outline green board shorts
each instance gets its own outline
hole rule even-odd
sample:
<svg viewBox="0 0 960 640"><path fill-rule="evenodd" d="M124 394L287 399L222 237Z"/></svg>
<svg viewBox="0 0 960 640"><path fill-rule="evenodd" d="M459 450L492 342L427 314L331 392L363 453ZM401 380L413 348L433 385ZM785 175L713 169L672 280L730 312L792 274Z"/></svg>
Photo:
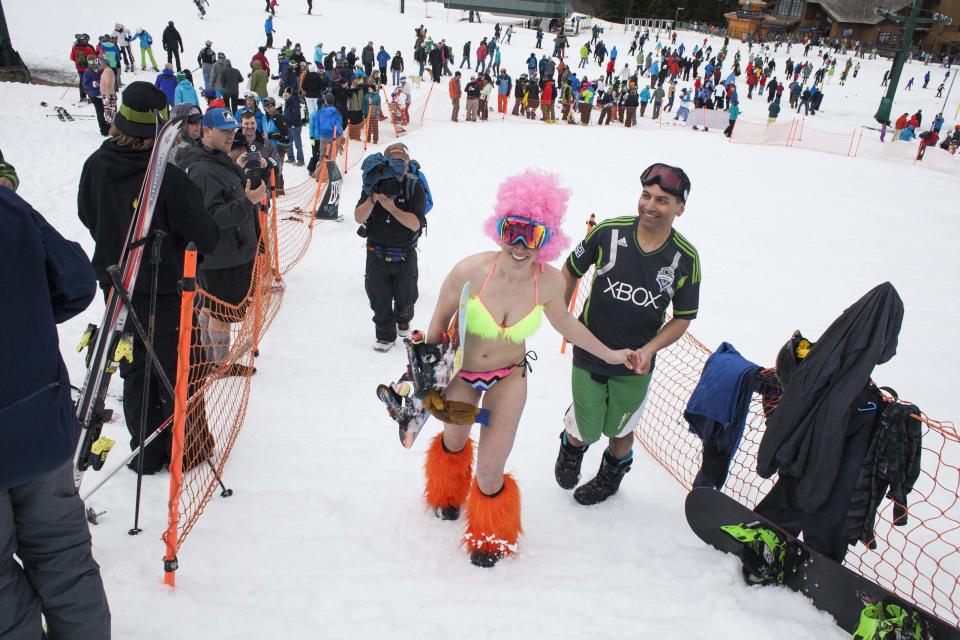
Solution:
<svg viewBox="0 0 960 640"><path fill-rule="evenodd" d="M642 415L650 380L650 374L607 377L593 374L574 365L572 373L572 383L573 401L564 418L565 431L586 444L591 444L599 440L603 434L608 437L620 437L634 430Z"/></svg>

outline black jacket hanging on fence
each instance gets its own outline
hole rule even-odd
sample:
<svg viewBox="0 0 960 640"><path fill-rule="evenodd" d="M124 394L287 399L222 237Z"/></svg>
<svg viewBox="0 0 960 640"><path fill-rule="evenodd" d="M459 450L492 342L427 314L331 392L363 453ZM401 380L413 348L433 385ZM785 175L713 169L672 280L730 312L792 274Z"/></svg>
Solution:
<svg viewBox="0 0 960 640"><path fill-rule="evenodd" d="M851 405L867 383L874 367L887 361L896 353L897 340L903 317L903 304L893 285L888 282L876 287L850 307L830 325L795 372L776 411L771 415L758 454L757 473L769 479L775 472L798 479L796 500L798 508L812 514L823 504L833 488L842 460L847 430L847 417Z"/></svg>
<svg viewBox="0 0 960 640"><path fill-rule="evenodd" d="M895 501L893 524L899 527L907 523L906 507L907 497L920 474L922 445L921 422L915 417L921 414L919 407L894 402L883 408L873 434L859 475L856 481L844 525L842 535L851 544L859 540L871 548L876 546L873 540L876 514L881 502L885 496Z"/></svg>

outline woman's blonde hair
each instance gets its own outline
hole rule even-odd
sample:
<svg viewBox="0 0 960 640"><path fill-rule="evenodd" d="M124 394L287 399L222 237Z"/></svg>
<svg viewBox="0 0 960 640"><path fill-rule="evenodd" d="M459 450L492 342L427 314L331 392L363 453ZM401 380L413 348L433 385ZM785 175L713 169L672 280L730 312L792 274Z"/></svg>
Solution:
<svg viewBox="0 0 960 640"><path fill-rule="evenodd" d="M117 129L115 125L111 125L109 132L110 138L114 141L117 146L129 148L133 150L140 151L150 150L154 142L154 138L142 138L128 135Z"/></svg>

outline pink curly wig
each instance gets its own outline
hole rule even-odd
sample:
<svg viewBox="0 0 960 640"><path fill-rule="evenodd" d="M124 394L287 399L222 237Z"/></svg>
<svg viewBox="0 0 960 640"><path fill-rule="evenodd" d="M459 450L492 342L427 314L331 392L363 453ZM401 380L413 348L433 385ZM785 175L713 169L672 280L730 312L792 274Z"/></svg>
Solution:
<svg viewBox="0 0 960 640"><path fill-rule="evenodd" d="M551 237L547 244L539 249L537 260L541 262L551 262L561 256L570 244L570 238L562 232L562 226L570 194L569 190L561 186L557 175L533 169L528 169L521 174L507 178L498 188L495 211L484 223L484 230L498 245L500 241L498 226L500 218L510 215L527 218L544 225L550 229Z"/></svg>

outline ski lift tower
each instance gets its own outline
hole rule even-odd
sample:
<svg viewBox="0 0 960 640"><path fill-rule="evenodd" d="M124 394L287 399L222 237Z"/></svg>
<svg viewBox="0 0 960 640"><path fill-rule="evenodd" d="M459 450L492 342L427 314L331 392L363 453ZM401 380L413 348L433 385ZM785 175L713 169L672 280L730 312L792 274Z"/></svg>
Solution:
<svg viewBox="0 0 960 640"><path fill-rule="evenodd" d="M2 0L0 0L0 81L6 81L30 83L30 73L19 54L13 49L2 5Z"/></svg>
<svg viewBox="0 0 960 640"><path fill-rule="evenodd" d="M891 11L882 7L876 7L875 12L878 16L904 25L899 48L894 58L889 78L888 91L882 99L877 112L874 117L880 123L889 125L892 111L893 101L898 87L903 66L911 52L913 34L916 26L936 23L951 24L952 20L951 16L935 12L928 18L919 17L924 0L915 0L908 17L902 17Z"/></svg>

